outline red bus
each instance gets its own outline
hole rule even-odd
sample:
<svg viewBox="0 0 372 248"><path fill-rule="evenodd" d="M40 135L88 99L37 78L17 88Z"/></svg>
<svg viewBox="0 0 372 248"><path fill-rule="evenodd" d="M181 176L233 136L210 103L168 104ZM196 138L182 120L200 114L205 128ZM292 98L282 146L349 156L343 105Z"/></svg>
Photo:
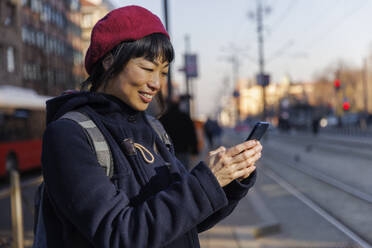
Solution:
<svg viewBox="0 0 372 248"><path fill-rule="evenodd" d="M0 176L6 175L10 168L15 168L21 172L41 166L41 157L42 135L45 128L45 103L48 97L39 95L33 90L10 86L0 86Z"/></svg>

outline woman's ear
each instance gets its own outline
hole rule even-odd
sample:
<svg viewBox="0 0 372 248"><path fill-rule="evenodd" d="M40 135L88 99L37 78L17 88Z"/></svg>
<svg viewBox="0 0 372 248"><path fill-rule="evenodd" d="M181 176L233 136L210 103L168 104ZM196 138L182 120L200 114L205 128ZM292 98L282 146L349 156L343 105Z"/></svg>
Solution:
<svg viewBox="0 0 372 248"><path fill-rule="evenodd" d="M113 55L111 53L106 56L105 57L102 62L103 67L106 72L113 64L114 60L114 59Z"/></svg>

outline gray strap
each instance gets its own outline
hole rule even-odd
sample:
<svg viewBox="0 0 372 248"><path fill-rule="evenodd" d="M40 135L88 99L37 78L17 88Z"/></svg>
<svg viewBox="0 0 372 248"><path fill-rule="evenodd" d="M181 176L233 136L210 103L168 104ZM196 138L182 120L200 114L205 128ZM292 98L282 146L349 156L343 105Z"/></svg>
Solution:
<svg viewBox="0 0 372 248"><path fill-rule="evenodd" d="M172 144L168 135L160 121L154 117L148 114L146 114L146 117L149 123L153 129L157 134L162 141L166 146L169 150Z"/></svg>
<svg viewBox="0 0 372 248"><path fill-rule="evenodd" d="M91 140L93 144L93 148L95 149L97 158L99 163L105 170L107 176L112 177L113 173L113 161L111 151L105 138L102 133L93 121L86 115L80 112L76 111L70 111L63 115L60 119L69 119L74 121L80 125L87 133Z"/></svg>

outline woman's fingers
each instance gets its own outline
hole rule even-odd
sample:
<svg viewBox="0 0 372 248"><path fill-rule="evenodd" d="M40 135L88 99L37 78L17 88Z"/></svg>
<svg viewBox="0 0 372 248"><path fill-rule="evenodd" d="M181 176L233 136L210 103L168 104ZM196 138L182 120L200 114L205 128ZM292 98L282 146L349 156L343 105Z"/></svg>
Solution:
<svg viewBox="0 0 372 248"><path fill-rule="evenodd" d="M223 186L235 179L248 177L256 168L254 164L261 156L262 147L259 141L251 140L235 146L229 149L221 147L209 153L209 166L213 174L215 175L221 186Z"/></svg>
<svg viewBox="0 0 372 248"><path fill-rule="evenodd" d="M226 154L233 157L239 154L244 151L253 147L259 142L255 140L250 140L232 147L228 149L227 148Z"/></svg>
<svg viewBox="0 0 372 248"><path fill-rule="evenodd" d="M261 152L258 152L249 158L243 161L233 164L230 165L230 170L232 171L236 171L241 170L248 167L253 166L256 162L261 156Z"/></svg>
<svg viewBox="0 0 372 248"><path fill-rule="evenodd" d="M244 179L248 177L256 168L256 166L252 166L236 171L233 176L235 180L236 179L240 178Z"/></svg>
<svg viewBox="0 0 372 248"><path fill-rule="evenodd" d="M262 147L260 143L259 143L250 149L246 150L243 152L237 155L232 158L232 163L239 163L248 160L256 154L259 153L261 153L262 149Z"/></svg>
<svg viewBox="0 0 372 248"><path fill-rule="evenodd" d="M215 150L209 152L209 156L212 156L217 154L217 153L226 151L226 148L222 146L221 146Z"/></svg>

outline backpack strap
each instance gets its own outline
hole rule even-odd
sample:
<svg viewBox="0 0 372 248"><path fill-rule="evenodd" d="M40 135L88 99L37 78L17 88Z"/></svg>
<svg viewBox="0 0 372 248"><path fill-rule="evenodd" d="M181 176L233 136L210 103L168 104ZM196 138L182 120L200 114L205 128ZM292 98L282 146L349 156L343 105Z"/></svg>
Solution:
<svg viewBox="0 0 372 248"><path fill-rule="evenodd" d="M80 125L83 129L88 138L90 145L94 150L98 161L101 167L105 169L106 174L110 179L113 175L114 170L112 154L107 142L105 138L102 133L93 121L87 115L77 111L70 111L65 114L58 119L68 119L74 121ZM46 248L47 246L45 234L45 225L42 212L43 200L44 194L46 190L45 186L45 182L42 182L37 191L35 195L35 202L34 231L35 236L33 246L33 248Z"/></svg>
<svg viewBox="0 0 372 248"><path fill-rule="evenodd" d="M172 149L172 143L170 138L160 121L151 115L147 114L145 114L147 120L153 129L161 140L166 146L168 150L172 153L174 153Z"/></svg>
<svg viewBox="0 0 372 248"><path fill-rule="evenodd" d="M81 112L77 111L71 111L66 113L58 119L67 119L72 120L79 124L84 130L87 135L89 141L96 154L100 166L104 168L107 176L111 178L113 175L114 168L113 164L113 160L111 151L105 138L100 130L96 125L89 117L89 116Z"/></svg>

